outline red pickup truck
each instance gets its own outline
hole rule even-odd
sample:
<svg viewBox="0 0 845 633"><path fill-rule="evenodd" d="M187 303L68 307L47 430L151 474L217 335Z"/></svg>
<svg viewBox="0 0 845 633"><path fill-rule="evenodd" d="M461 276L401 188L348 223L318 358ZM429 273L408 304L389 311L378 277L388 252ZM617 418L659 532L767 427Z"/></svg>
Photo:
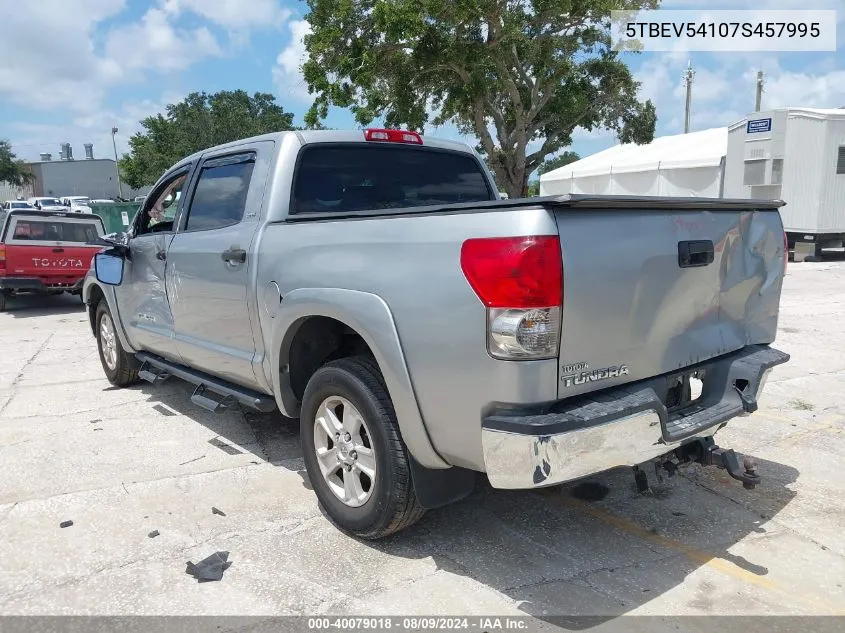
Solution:
<svg viewBox="0 0 845 633"><path fill-rule="evenodd" d="M0 310L4 310L8 298L18 294L59 294L66 292L80 296L84 278L94 256L103 247L88 244L104 234L104 226L101 218L95 215L31 210L12 210L5 213L5 217L0 217Z"/></svg>

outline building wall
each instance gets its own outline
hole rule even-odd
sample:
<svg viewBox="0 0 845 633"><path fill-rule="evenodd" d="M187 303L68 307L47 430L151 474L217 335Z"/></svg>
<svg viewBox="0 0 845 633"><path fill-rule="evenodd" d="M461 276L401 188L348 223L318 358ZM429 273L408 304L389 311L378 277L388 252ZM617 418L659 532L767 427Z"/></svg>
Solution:
<svg viewBox="0 0 845 633"><path fill-rule="evenodd" d="M111 199L118 196L117 176L114 159L98 159L88 160L82 159L69 161L59 160L32 163L31 166L36 178L34 187L36 196L53 196L60 197L78 195L98 199ZM148 192L149 186L138 190L131 189L123 182L122 187L123 197L131 200L134 196L144 195Z"/></svg>
<svg viewBox="0 0 845 633"><path fill-rule="evenodd" d="M40 188L45 196L54 196L58 197L74 195L80 195L95 198L111 198L118 195L117 181L114 161L106 159L90 160L54 161L40 163Z"/></svg>

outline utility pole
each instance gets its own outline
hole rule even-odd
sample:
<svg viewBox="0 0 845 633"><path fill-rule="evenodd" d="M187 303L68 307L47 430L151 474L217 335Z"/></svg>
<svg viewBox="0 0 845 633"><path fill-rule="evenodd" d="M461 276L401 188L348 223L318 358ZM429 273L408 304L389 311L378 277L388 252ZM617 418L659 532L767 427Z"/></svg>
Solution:
<svg viewBox="0 0 845 633"><path fill-rule="evenodd" d="M684 74L684 79L686 87L685 121L684 126L684 134L689 133L690 127L691 109L692 87L693 80L695 73L691 65L691 59L688 63L688 67Z"/></svg>
<svg viewBox="0 0 845 633"><path fill-rule="evenodd" d="M118 128L112 127L111 131L113 142L114 153L118 187L118 195L119 199L123 199L122 192L122 185L120 177L120 173L118 161L118 156L116 146L115 136L118 132Z"/></svg>
<svg viewBox="0 0 845 633"><path fill-rule="evenodd" d="M755 112L759 112L761 109L762 96L764 84L764 76L763 71L758 71L757 75L756 92L756 99Z"/></svg>

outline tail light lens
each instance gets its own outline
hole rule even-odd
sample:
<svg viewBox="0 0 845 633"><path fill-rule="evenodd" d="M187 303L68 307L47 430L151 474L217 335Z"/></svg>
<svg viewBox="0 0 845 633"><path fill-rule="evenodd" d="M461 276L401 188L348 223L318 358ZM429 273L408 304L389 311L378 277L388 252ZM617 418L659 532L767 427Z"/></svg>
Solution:
<svg viewBox="0 0 845 633"><path fill-rule="evenodd" d="M461 254L461 268L470 285L487 309L487 332L488 350L492 357L503 359L532 359L551 358L558 354L563 284L562 256L558 236L550 236L537 236L470 239L463 243Z"/></svg>
<svg viewBox="0 0 845 633"><path fill-rule="evenodd" d="M6 267L6 246L0 243L0 271L5 271Z"/></svg>

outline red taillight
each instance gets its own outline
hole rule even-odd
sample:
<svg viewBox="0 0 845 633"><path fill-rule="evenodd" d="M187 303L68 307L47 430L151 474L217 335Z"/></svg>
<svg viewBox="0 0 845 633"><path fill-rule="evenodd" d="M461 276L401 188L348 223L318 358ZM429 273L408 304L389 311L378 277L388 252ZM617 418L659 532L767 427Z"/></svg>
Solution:
<svg viewBox="0 0 845 633"><path fill-rule="evenodd" d="M423 144L423 140L419 134L415 132L392 129L365 129L364 133L366 141L375 141L414 144Z"/></svg>
<svg viewBox="0 0 845 633"><path fill-rule="evenodd" d="M487 238L470 239L464 242L461 252L461 266L464 274L473 289L485 306L493 308L536 308L558 306L562 305L562 256L558 236L527 236L525 237Z"/></svg>
<svg viewBox="0 0 845 633"><path fill-rule="evenodd" d="M5 270L6 266L6 246L0 243L0 270Z"/></svg>

